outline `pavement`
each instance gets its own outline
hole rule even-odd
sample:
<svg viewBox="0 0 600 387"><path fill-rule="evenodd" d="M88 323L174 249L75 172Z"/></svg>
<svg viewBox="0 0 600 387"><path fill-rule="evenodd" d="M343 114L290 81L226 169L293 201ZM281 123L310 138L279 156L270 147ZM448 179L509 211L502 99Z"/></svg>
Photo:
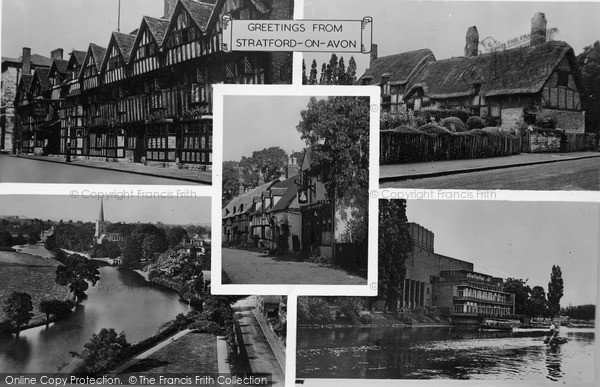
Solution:
<svg viewBox="0 0 600 387"><path fill-rule="evenodd" d="M494 190L563 191L600 191L600 159L595 157L558 162L520 166L498 169L494 169L415 179L398 180L380 183L380 188L412 188L436 190L452 189L473 190L481 191L476 194L477 199L492 199L496 198Z"/></svg>
<svg viewBox="0 0 600 387"><path fill-rule="evenodd" d="M273 284L286 285L290 284L351 285L366 285L366 279L335 267L325 266L310 262L298 261L279 260L275 257L270 257L260 253L238 249L222 248L222 269L232 284Z"/></svg>
<svg viewBox="0 0 600 387"><path fill-rule="evenodd" d="M212 184L212 172L184 169L180 169L172 167L165 167L149 166L137 163L109 162L86 159L82 157L78 157L67 164L65 157L59 156L47 156L25 155L15 156L17 155L1 155L2 158L24 159L40 161L68 166L75 166L107 171L115 171L138 175L174 180L173 185L178 181L182 181L203 184ZM74 183L79 181L71 181Z"/></svg>
<svg viewBox="0 0 600 387"><path fill-rule="evenodd" d="M380 165L380 183L404 180L428 178L458 174L492 170L525 166L544 164L600 157L600 152L571 152L569 153L524 153L510 156L478 159L440 161L420 163L385 165Z"/></svg>
<svg viewBox="0 0 600 387"><path fill-rule="evenodd" d="M252 301L247 299L233 305L233 309L241 331L241 339L246 350L252 373L259 374L271 374L272 378L272 386L277 387L283 387L285 384L285 378L284 369L278 356L275 355L274 348L268 339L266 333L257 319L253 310L255 306L250 306Z"/></svg>

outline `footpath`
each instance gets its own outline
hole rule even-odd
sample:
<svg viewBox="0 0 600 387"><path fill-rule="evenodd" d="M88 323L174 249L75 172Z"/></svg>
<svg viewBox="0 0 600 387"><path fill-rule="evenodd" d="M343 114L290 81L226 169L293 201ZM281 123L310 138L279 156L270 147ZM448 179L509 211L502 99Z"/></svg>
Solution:
<svg viewBox="0 0 600 387"><path fill-rule="evenodd" d="M440 161L405 164L380 165L380 182L387 182L400 180L417 179L457 174L524 166L552 163L600 157L600 152L572 152L568 153L542 153L534 154L528 153L511 156L477 159Z"/></svg>
<svg viewBox="0 0 600 387"><path fill-rule="evenodd" d="M211 184L212 180L212 172L186 169L181 169L173 167L165 167L149 166L137 163L111 162L92 160L79 157L75 157L71 162L67 163L65 157L59 156L20 155L19 158L35 160L54 163L105 170L109 170L130 173L155 177L164 178L203 184ZM18 157L14 155L9 155L12 157Z"/></svg>

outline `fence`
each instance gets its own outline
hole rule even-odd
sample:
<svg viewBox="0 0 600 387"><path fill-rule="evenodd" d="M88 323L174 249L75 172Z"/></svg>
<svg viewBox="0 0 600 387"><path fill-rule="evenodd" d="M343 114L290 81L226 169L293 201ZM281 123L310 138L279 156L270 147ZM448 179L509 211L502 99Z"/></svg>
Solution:
<svg viewBox="0 0 600 387"><path fill-rule="evenodd" d="M473 133L457 135L443 135L433 136L423 133L406 133L389 130L383 130L380 137L380 164L405 163L480 158L506 156L521 153L521 140L518 136L506 135L499 135L484 133Z"/></svg>
<svg viewBox="0 0 600 387"><path fill-rule="evenodd" d="M522 143L521 151L524 153L551 152L573 152L595 150L598 146L598 139L596 134L592 133L559 133L547 131L549 133L539 132L526 132L521 133Z"/></svg>
<svg viewBox="0 0 600 387"><path fill-rule="evenodd" d="M563 148L565 152L574 152L581 151L592 150L596 149L596 134L584 133L567 133L566 135L565 142Z"/></svg>

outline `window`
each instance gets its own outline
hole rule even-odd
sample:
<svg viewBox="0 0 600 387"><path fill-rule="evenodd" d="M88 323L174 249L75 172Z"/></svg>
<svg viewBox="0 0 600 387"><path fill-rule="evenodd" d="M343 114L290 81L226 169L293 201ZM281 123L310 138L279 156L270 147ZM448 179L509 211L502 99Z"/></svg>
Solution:
<svg viewBox="0 0 600 387"><path fill-rule="evenodd" d="M558 82L557 82L559 87L567 87L568 85L569 76L568 72L563 71L559 71L558 74Z"/></svg>

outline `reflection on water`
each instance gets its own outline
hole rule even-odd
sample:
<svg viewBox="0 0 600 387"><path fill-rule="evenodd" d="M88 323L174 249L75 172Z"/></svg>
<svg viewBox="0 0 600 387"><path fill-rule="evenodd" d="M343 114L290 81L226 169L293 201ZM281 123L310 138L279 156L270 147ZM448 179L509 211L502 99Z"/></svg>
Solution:
<svg viewBox="0 0 600 387"><path fill-rule="evenodd" d="M147 283L136 273L126 270L121 270L108 266L102 266L100 270L101 280L92 288L88 289L88 297L69 318L52 324L23 331L18 338L12 337L0 336L0 372L57 372L72 363L71 351L80 352L93 334L98 332L103 328L114 328L118 332L124 331L129 342L137 342L156 333L159 326L175 317L179 313L186 313L189 307L180 301L176 293Z"/></svg>
<svg viewBox="0 0 600 387"><path fill-rule="evenodd" d="M509 332L486 332L445 327L441 328L371 328L299 329L297 340L297 378L435 379L469 379L492 380L558 381L566 383L581 383L594 381L594 330L561 329L561 335L570 339L566 344L549 346L543 343L543 337L526 336Z"/></svg>

